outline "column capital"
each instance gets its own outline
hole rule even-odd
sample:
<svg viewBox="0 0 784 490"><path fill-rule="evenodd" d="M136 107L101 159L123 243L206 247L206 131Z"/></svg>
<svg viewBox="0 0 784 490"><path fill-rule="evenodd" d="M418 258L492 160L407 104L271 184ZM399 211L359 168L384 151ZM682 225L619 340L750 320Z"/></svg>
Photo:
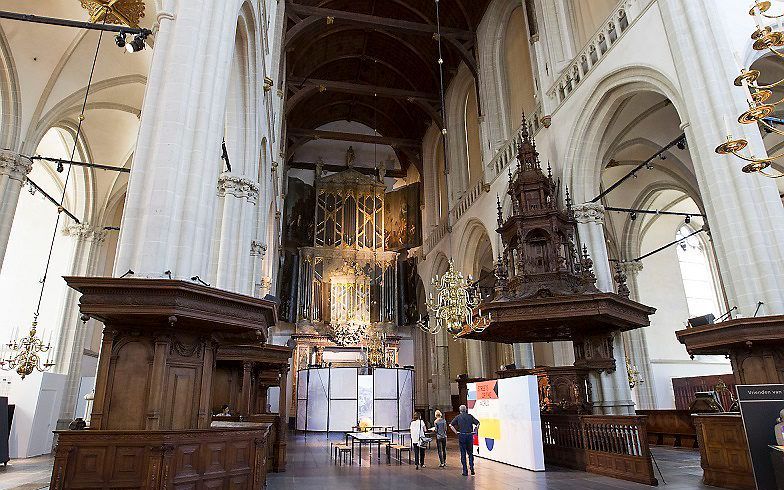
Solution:
<svg viewBox="0 0 784 490"><path fill-rule="evenodd" d="M604 206L598 203L592 203L591 202L572 206L573 213L577 222L583 224L592 223L603 224L604 220L605 210Z"/></svg>
<svg viewBox="0 0 784 490"><path fill-rule="evenodd" d="M637 274L643 270L643 266L642 262L636 261L632 261L630 262L621 262L620 266L623 272L628 276L633 276Z"/></svg>
<svg viewBox="0 0 784 490"><path fill-rule="evenodd" d="M260 187L259 184L251 180L226 173L222 173L218 179L218 197L224 197L230 195L241 199L243 198L254 204L258 201Z"/></svg>
<svg viewBox="0 0 784 490"><path fill-rule="evenodd" d="M104 242L108 234L106 230L99 226L93 226L87 223L82 223L78 224L74 224L68 225L63 228L62 233L65 236L69 236L78 240L82 240L99 243Z"/></svg>
<svg viewBox="0 0 784 490"><path fill-rule="evenodd" d="M32 169L32 160L28 157L12 151L3 149L4 150L0 150L0 175L7 175L12 179L24 182L26 174L29 174Z"/></svg>

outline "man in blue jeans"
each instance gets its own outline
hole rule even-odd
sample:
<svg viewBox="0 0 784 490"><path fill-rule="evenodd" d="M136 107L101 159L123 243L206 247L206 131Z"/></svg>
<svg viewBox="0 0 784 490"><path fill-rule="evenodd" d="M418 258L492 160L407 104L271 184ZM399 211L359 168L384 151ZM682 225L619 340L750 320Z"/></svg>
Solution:
<svg viewBox="0 0 784 490"><path fill-rule="evenodd" d="M466 454L468 455L468 459L471 475L475 475L474 466L473 443L473 435L478 429L480 422L472 415L468 413L465 404L459 407L460 414L454 418L450 425L451 430L458 436L463 472L463 476L468 476L468 469L466 463Z"/></svg>

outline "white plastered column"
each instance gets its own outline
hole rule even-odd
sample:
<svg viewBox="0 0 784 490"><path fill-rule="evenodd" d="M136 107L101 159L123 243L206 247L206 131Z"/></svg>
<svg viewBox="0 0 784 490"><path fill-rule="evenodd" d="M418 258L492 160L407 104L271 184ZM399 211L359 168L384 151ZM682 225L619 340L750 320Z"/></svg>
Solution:
<svg viewBox="0 0 784 490"><path fill-rule="evenodd" d="M221 213L220 226L215 253L216 261L215 287L252 296L255 279L253 278L254 268L252 259L259 253L258 247L254 247L255 227L259 186L256 182L227 173L222 173L218 180L219 209Z"/></svg>
<svg viewBox="0 0 784 490"><path fill-rule="evenodd" d="M59 374L66 374L66 383L58 426L65 427L74 417L80 415L74 413L78 401L77 398L82 375L81 368L86 340L92 329L89 323L81 321L78 305L80 294L69 287L64 298L62 320L55 352L55 368ZM72 264L68 275L83 277L97 275L102 251L107 234L103 227L82 223L64 227L63 234L72 238L75 242Z"/></svg>
<svg viewBox="0 0 784 490"><path fill-rule="evenodd" d="M0 150L0 271L1 269L10 236L12 226L21 190L26 180L26 175L32 170L32 161L28 158L10 150Z"/></svg>
<svg viewBox="0 0 784 490"><path fill-rule="evenodd" d="M656 404L654 378L649 356L645 334L643 329L636 329L622 333L626 352L631 364L639 371L642 382L638 382L634 390L638 408L647 410L656 408ZM642 262L627 262L620 265L627 278L627 285L630 290L630 300L639 301L638 276L643 268Z"/></svg>
<svg viewBox="0 0 784 490"><path fill-rule="evenodd" d="M616 331L613 335L613 353L616 365L615 371L609 372L599 372L592 370L590 375L592 387L594 414L619 415L634 414L634 404L626 370L626 357L622 335ZM597 288L604 292L612 292L614 288L604 233L604 207L596 203L587 203L572 207L577 221L581 243L586 246L593 261L593 269L597 279Z"/></svg>
<svg viewBox="0 0 784 490"><path fill-rule="evenodd" d="M682 113L683 125L718 259L722 279L730 306L737 306L741 314L748 317L754 314L758 300L765 303L760 315L784 314L784 209L774 181L760 176L743 174L740 169L744 162L733 156L723 156L715 153L714 148L724 140L723 118L733 122L731 129L735 136L747 139L754 154L763 158L765 151L757 125L742 126L735 122L738 115L748 108L743 91L733 86L732 81L738 73L732 58L732 50L744 50L747 46L731 46L727 39L720 16L726 13L707 0L666 0L659 3L681 88L686 115ZM749 32L754 27L749 20Z"/></svg>
<svg viewBox="0 0 784 490"><path fill-rule="evenodd" d="M519 343L513 345L514 359L516 368L521 369L531 369L535 367L535 362L533 344L529 343Z"/></svg>
<svg viewBox="0 0 784 490"><path fill-rule="evenodd" d="M170 270L173 277L187 280L194 276L207 277L210 272L211 247L217 204L215 184L221 169L220 151L223 133L229 65L234 46L239 1L190 0L166 3L158 16L159 25L145 96L140 129L127 196L115 268L115 276L132 269L137 277L164 277L164 271Z"/></svg>

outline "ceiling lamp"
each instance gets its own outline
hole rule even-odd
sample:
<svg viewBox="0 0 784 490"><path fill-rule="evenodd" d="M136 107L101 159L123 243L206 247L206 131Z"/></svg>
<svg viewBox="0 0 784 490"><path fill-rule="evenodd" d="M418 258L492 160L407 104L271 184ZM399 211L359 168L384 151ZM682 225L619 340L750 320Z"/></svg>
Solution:
<svg viewBox="0 0 784 490"><path fill-rule="evenodd" d="M737 117L740 124L759 124L768 133L772 132L784 136L784 132L773 126L770 117L778 105L784 102L784 98L777 101L769 100L773 94L772 89L784 84L784 79L766 84L759 84L758 80L761 74L760 70L748 70L740 66L740 62L738 60L740 75L734 79L734 85L743 88L746 93L749 109ZM773 59L780 62L784 57L784 51L775 49L784 46L784 32L775 31L769 26L761 27L761 22L765 19L779 19L779 29L781 29L781 19L784 15L771 15L767 13L771 6L769 1L756 0L748 15L755 17L756 30L752 33L753 49L757 51L768 51L774 55ZM781 172L771 173L769 169L773 161L784 158L784 153L758 158L752 153L745 154L741 153L748 145L748 140L741 138L735 139L732 134L728 120L725 120L726 141L717 147L715 151L719 154L732 154L748 163L741 170L746 173L757 173L770 178L780 178L784 176Z"/></svg>

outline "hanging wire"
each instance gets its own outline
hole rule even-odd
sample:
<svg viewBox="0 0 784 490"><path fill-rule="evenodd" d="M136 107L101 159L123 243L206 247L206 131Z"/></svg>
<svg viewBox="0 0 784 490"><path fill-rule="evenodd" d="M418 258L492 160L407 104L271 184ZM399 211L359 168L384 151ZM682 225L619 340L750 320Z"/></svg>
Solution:
<svg viewBox="0 0 784 490"><path fill-rule="evenodd" d="M436 36L438 51L438 58L437 62L439 71L441 118L444 126L441 131L442 133L442 145L444 168L444 183L445 187L444 192L447 202L445 218L448 224L450 214L449 203L449 163L447 141L447 120L446 115L444 71L443 66L444 62L443 55L440 15L439 0L435 0L436 26L437 29ZM452 233L448 233L450 256L452 252ZM441 207L442 203L437 203Z"/></svg>
<svg viewBox="0 0 784 490"><path fill-rule="evenodd" d="M43 277L40 281L41 285L38 299L36 309L33 316L33 323L36 323L39 316L47 278L53 253L54 245L62 213L68 185L72 171L74 165L69 165L66 174L58 206L58 212L51 239L46 263ZM85 94L80 114L78 118L78 123L74 138L70 159L74 159L78 146L82 128L86 106L90 92L91 86L104 31L100 31L96 48L90 71ZM109 11L105 10L104 16L102 24L105 25Z"/></svg>

